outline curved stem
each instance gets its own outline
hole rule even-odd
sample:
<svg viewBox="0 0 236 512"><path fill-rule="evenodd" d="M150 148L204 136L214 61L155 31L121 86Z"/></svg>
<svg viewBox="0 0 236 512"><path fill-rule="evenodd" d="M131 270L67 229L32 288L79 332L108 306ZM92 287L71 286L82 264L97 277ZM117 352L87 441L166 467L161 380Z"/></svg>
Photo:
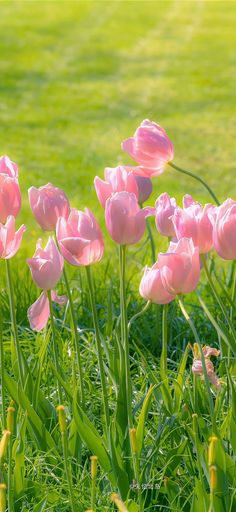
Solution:
<svg viewBox="0 0 236 512"><path fill-rule="evenodd" d="M102 352L102 348L100 332L99 327L96 307L94 293L94 289L90 266L85 266L87 276L89 292L90 302L92 313L97 349L98 360L101 382L102 387L103 403L106 422L106 429L108 430L110 423L109 409L106 385L106 380Z"/></svg>
<svg viewBox="0 0 236 512"><path fill-rule="evenodd" d="M128 328L127 315L126 292L125 271L126 249L126 245L120 245L119 248L120 272L120 300L121 316L122 338L125 357L125 367L126 389L127 410L128 420L128 425L131 429L133 425L132 410L132 402L131 395L132 397L131 380L130 372L129 349Z"/></svg>
<svg viewBox="0 0 236 512"><path fill-rule="evenodd" d="M172 162L168 162L169 167L170 166L179 172L180 172L193 178L199 182L204 186L211 196L216 204L219 205L220 205L220 203L216 196L208 184L201 178L195 174L190 171L183 169Z"/></svg>
<svg viewBox="0 0 236 512"><path fill-rule="evenodd" d="M60 374L60 370L58 356L58 352L56 342L56 336L54 320L53 314L52 301L51 296L51 292L50 289L47 293L49 302L50 314L51 325L52 337L53 350L54 358L54 362L57 373ZM60 384L58 378L57 381L58 393L59 403L62 404L62 393Z"/></svg>
<svg viewBox="0 0 236 512"><path fill-rule="evenodd" d="M4 357L3 336L3 322L2 309L0 312L0 362L1 382L1 388L2 408L2 423L3 431L6 427L6 401L5 394L4 373Z"/></svg>
<svg viewBox="0 0 236 512"><path fill-rule="evenodd" d="M17 358L18 366L19 377L22 388L24 384L23 373L22 356L19 342L17 326L16 318L15 305L13 287L11 271L10 264L10 260L6 260L6 273L7 277L8 289L10 309L12 327L13 331L14 341L16 353Z"/></svg>
<svg viewBox="0 0 236 512"><path fill-rule="evenodd" d="M79 342L80 343L79 337L76 320L75 314L72 297L67 275L65 268L63 270L63 274L65 282L66 288L69 304L74 333L75 341L75 347L79 372L80 391L81 395L81 402L82 408L84 407L85 399L84 389L83 378L83 372L81 358Z"/></svg>
<svg viewBox="0 0 236 512"><path fill-rule="evenodd" d="M196 342L198 346L200 355L201 355L201 359L204 375L204 379L208 395L209 405L210 411L213 427L215 426L214 411L214 405L210 387L205 360L202 348L201 342L194 324L192 320L188 314L181 299L179 297L179 302L180 308L193 333Z"/></svg>
<svg viewBox="0 0 236 512"><path fill-rule="evenodd" d="M148 232L148 236L150 243L151 249L152 261L153 265L156 261L155 246L155 245L154 241L151 227L149 221L148 217L146 220L146 224Z"/></svg>
<svg viewBox="0 0 236 512"><path fill-rule="evenodd" d="M129 331L132 324L135 320L143 315L149 308L151 304L151 303L150 299L141 310L142 311L140 311L133 316L128 323L128 331Z"/></svg>

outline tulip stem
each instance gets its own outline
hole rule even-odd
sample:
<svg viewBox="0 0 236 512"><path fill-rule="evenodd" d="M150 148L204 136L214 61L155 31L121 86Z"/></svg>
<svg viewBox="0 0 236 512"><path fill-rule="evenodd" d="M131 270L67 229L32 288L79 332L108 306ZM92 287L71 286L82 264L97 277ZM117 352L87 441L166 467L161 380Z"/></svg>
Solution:
<svg viewBox="0 0 236 512"><path fill-rule="evenodd" d="M94 287L91 270L90 266L85 266L86 271L89 291L89 295L94 327L95 332L95 336L97 348L98 361L100 374L102 389L104 410L106 422L106 427L108 431L110 423L108 400L106 384L106 378L105 374L104 367L102 352L102 346L100 333L97 314L95 299Z"/></svg>
<svg viewBox="0 0 236 512"><path fill-rule="evenodd" d="M125 367L126 389L127 411L128 421L128 425L131 429L133 425L132 410L132 402L131 397L132 395L130 369L129 352L128 325L127 316L126 294L125 271L126 249L126 245L120 245L119 248L120 272L120 298L121 320L121 328L123 341L123 345L125 357Z"/></svg>
<svg viewBox="0 0 236 512"><path fill-rule="evenodd" d="M150 308L151 304L152 304L150 300L149 300L141 310L132 317L131 318L128 323L128 331L130 330L131 326L136 319L140 317Z"/></svg>
<svg viewBox="0 0 236 512"><path fill-rule="evenodd" d="M12 432L9 437L8 450L8 467L7 484L7 488L8 506L8 512L14 512L14 509L12 501Z"/></svg>
<svg viewBox="0 0 236 512"><path fill-rule="evenodd" d="M53 350L54 360L55 367L58 374L60 374L60 370L58 357L58 353L56 341L56 337L55 326L54 322L53 311L51 295L51 291L49 289L47 292L49 304L50 314L51 327L52 337ZM60 384L58 379L57 377L57 381L58 393L59 403L62 404L62 393Z"/></svg>
<svg viewBox="0 0 236 512"><path fill-rule="evenodd" d="M6 270L8 289L10 309L11 320L13 332L14 341L16 354L17 358L19 377L20 383L23 389L24 382L23 377L22 356L19 342L17 326L16 318L15 305L13 287L11 271L10 265L10 261L6 259Z"/></svg>
<svg viewBox="0 0 236 512"><path fill-rule="evenodd" d="M162 325L162 351L160 361L160 371L162 380L165 381L167 377L167 351L168 331L168 304L164 304L163 308Z"/></svg>
<svg viewBox="0 0 236 512"><path fill-rule="evenodd" d="M179 305L184 317L188 323L191 329L198 347L201 358L202 365L203 369L205 383L207 391L209 403L210 413L212 419L212 423L213 429L215 425L214 410L214 405L210 387L205 360L205 358L203 352L201 342L194 324L192 320L188 314L186 310L182 300L179 298Z"/></svg>
<svg viewBox="0 0 236 512"><path fill-rule="evenodd" d="M152 262L154 264L156 260L155 247L152 231L149 221L148 217L146 220L146 224L148 232L148 236L150 243L151 248Z"/></svg>
<svg viewBox="0 0 236 512"><path fill-rule="evenodd" d="M75 340L75 344L77 359L77 361L79 372L80 391L81 395L81 402L82 408L84 408L85 398L83 379L83 372L81 358L80 347L80 343L76 320L75 314L72 297L67 275L65 268L63 270L63 274L65 282L66 288L69 304L74 332Z"/></svg>
<svg viewBox="0 0 236 512"><path fill-rule="evenodd" d="M210 187L202 178L195 174L190 171L183 169L172 162L168 162L168 165L175 169L176 170L197 180L198 181L205 187L215 202L219 207L220 203L216 196Z"/></svg>
<svg viewBox="0 0 236 512"><path fill-rule="evenodd" d="M3 431L6 427L6 408L5 410L6 402L5 394L4 375L4 358L3 337L3 319L2 310L0 310L0 363L1 381L1 385L2 405L2 423Z"/></svg>

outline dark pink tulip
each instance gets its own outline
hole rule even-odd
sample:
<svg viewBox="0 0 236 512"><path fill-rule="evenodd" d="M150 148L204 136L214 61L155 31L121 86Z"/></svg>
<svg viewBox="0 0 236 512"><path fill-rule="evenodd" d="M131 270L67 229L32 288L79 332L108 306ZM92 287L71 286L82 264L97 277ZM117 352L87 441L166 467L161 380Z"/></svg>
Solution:
<svg viewBox="0 0 236 512"><path fill-rule="evenodd" d="M179 294L184 294L192 292L197 286L200 276L199 248L194 246L192 239L182 238L177 243L171 242L166 253L160 253L158 257L158 266L160 270L163 285L167 292L174 295Z"/></svg>
<svg viewBox="0 0 236 512"><path fill-rule="evenodd" d="M106 203L105 214L105 219L107 228L110 235L113 240L120 245L133 244L137 243L142 237L144 233L146 225L145 218L155 214L155 209L148 207L140 209L137 198L134 194L127 192L121 192L115 194L108 199Z"/></svg>
<svg viewBox="0 0 236 512"><path fill-rule="evenodd" d="M6 224L0 224L0 258L5 259L10 259L15 255L19 248L22 240L23 234L26 230L26 226L22 225L16 232L15 229L15 220L14 216L9 216L7 219Z"/></svg>
<svg viewBox="0 0 236 512"><path fill-rule="evenodd" d="M55 230L58 217L63 217L68 218L70 207L68 199L64 191L61 189L54 186L50 183L48 184L39 188L31 187L28 192L30 205L32 211L36 220L43 230L47 231L51 231Z"/></svg>
<svg viewBox="0 0 236 512"><path fill-rule="evenodd" d="M32 329L38 332L42 330L46 325L48 321L50 314L50 310L48 297L46 292L44 290L37 300L32 304L28 310L28 317L30 325ZM66 304L68 300L66 296L58 296L56 291L52 290L51 295L52 301L57 303L62 306Z"/></svg>
<svg viewBox="0 0 236 512"><path fill-rule="evenodd" d="M144 274L141 280L139 290L140 295L145 299L157 304L166 304L175 299L175 295L168 293L165 289L162 282L161 277L160 271L158 267L158 261L150 268L146 267L144 270Z"/></svg>
<svg viewBox="0 0 236 512"><path fill-rule="evenodd" d="M122 143L122 149L127 152L130 156L142 166L148 169L156 169L156 175L161 174L163 171L166 163L173 160L174 152L173 144L168 137L164 129L159 125L146 119L141 124L136 131L133 137L129 138Z"/></svg>
<svg viewBox="0 0 236 512"><path fill-rule="evenodd" d="M216 207L210 204L208 204L203 207L199 203L194 201L190 195L184 197L183 203L185 208L176 208L172 219L177 239L185 237L188 238L192 238L194 245L199 246L199 254L204 254L210 251L213 245L213 233L212 224L210 218Z"/></svg>
<svg viewBox="0 0 236 512"><path fill-rule="evenodd" d="M152 192L153 186L152 188L152 183L149 177L145 177L137 175L134 175L138 188L138 201L141 205L142 204L147 201L150 196Z"/></svg>
<svg viewBox="0 0 236 512"><path fill-rule="evenodd" d="M31 270L33 280L40 289L46 290L50 290L54 288L59 280L61 276L63 269L64 261L62 255L61 255L53 238L49 237L46 247L43 250L40 239L37 244L35 253L33 257L27 260L27 263Z"/></svg>
<svg viewBox="0 0 236 512"><path fill-rule="evenodd" d="M9 177L9 174L2 173L0 176L0 222L5 223L7 219L7 217L11 215L15 217L17 216L21 208L21 195L19 186L18 181L16 178Z"/></svg>
<svg viewBox="0 0 236 512"><path fill-rule="evenodd" d="M176 208L176 200L168 195L168 193L164 193L160 195L155 204L156 210L156 226L159 233L165 236L170 237L175 236L175 231L172 219L174 213Z"/></svg>
<svg viewBox="0 0 236 512"><path fill-rule="evenodd" d="M0 157L0 174L4 174L7 175L12 178L18 178L18 169L17 164L10 160L8 156L5 155Z"/></svg>
<svg viewBox="0 0 236 512"><path fill-rule="evenodd" d="M116 168L105 168L105 177L106 181L101 180L97 175L94 180L94 184L98 199L102 207L105 208L106 200L114 193L123 191L132 192L138 197L139 191L137 183L135 177L132 173L128 172L124 166L119 166Z"/></svg>
<svg viewBox="0 0 236 512"><path fill-rule="evenodd" d="M215 209L211 218L213 225L213 243L214 247L217 252L223 259L227 260L231 260L236 259L236 201L231 199L227 199L222 205Z"/></svg>
<svg viewBox="0 0 236 512"><path fill-rule="evenodd" d="M72 208L68 219L60 217L58 220L56 228L57 237L60 249L64 257L71 265L78 266L88 266L101 260L104 252L104 242L102 232L94 216L90 210L86 208L84 212L73 209Z"/></svg>

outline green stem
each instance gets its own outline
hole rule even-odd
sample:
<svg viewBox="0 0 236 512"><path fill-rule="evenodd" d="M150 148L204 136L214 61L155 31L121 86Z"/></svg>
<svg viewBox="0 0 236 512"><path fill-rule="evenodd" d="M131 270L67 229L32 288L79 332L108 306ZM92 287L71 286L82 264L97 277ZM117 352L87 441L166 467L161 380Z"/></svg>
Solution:
<svg viewBox="0 0 236 512"><path fill-rule="evenodd" d="M125 271L126 249L126 245L120 245L119 248L120 272L120 298L121 320L121 324L122 338L125 357L125 369L126 391L127 409L128 421L128 425L131 429L133 425L132 410L132 398L131 400L132 393L131 382L130 369L129 350L128 327L127 315L126 292Z"/></svg>
<svg viewBox="0 0 236 512"><path fill-rule="evenodd" d="M162 327L162 350L160 362L160 372L163 382L165 382L167 378L167 352L168 332L168 304L163 305Z"/></svg>
<svg viewBox="0 0 236 512"><path fill-rule="evenodd" d="M73 493L73 488L71 470L70 465L68 459L68 445L67 432L62 432L62 442L63 448L64 464L66 475L69 491L69 496L71 508L72 512L76 512L77 509L75 503Z"/></svg>
<svg viewBox="0 0 236 512"><path fill-rule="evenodd" d="M153 265L156 261L155 246L152 231L149 221L148 217L146 220L146 224L148 232L148 236L150 241L151 250L152 260Z"/></svg>
<svg viewBox="0 0 236 512"><path fill-rule="evenodd" d="M212 190L206 182L200 177L190 171L183 169L172 162L167 162L169 163L167 164L176 170L197 180L199 182L205 187L217 205L220 205L220 203L216 196Z"/></svg>
<svg viewBox="0 0 236 512"><path fill-rule="evenodd" d="M14 512L14 508L12 498L12 432L9 438L8 449L8 470L7 481L8 479L7 486L8 506L8 512Z"/></svg>
<svg viewBox="0 0 236 512"><path fill-rule="evenodd" d="M128 331L130 330L131 326L135 320L143 315L149 308L151 304L151 301L147 301L147 302L143 308L142 309L142 310L137 313L132 317L128 323Z"/></svg>
<svg viewBox="0 0 236 512"><path fill-rule="evenodd" d="M194 324L192 320L188 314L183 303L181 299L179 297L179 303L181 310L193 333L196 342L198 346L202 364L204 376L204 379L207 391L209 403L210 412L213 426L213 428L215 424L214 413L214 405L210 387L205 360L203 352L201 343L196 329Z"/></svg>
<svg viewBox="0 0 236 512"><path fill-rule="evenodd" d="M16 354L17 358L19 377L22 388L24 383L23 376L22 357L21 352L18 335L17 325L16 318L15 305L13 287L11 271L10 264L10 260L6 260L6 271L8 288L9 298L10 310L12 327L13 331L14 341Z"/></svg>
<svg viewBox="0 0 236 512"><path fill-rule="evenodd" d="M53 351L55 368L59 375L60 374L60 370L58 356L58 352L56 342L56 334L54 321L53 312L52 301L51 296L51 292L50 289L47 293L49 302L50 314L51 325L52 337ZM62 404L62 393L60 384L58 379L57 378L58 395L59 403Z"/></svg>
<svg viewBox="0 0 236 512"><path fill-rule="evenodd" d="M232 332L234 338L236 341L236 334L234 326L228 314L224 304L220 297L214 284L212 278L208 269L205 257L202 254L201 258L207 278L208 282L213 293L219 305L229 327Z"/></svg>
<svg viewBox="0 0 236 512"><path fill-rule="evenodd" d="M103 402L105 416L106 422L106 429L108 430L110 423L110 419L108 402L105 373L102 352L102 346L100 333L97 314L95 299L94 293L94 289L90 266L85 266L87 276L89 292L90 302L92 313L96 342L97 348L98 360L100 375L102 388Z"/></svg>
<svg viewBox="0 0 236 512"><path fill-rule="evenodd" d="M0 311L0 367L1 379L1 383L2 413L2 429L4 430L6 427L6 401L5 394L4 373L4 357L3 336L3 320L2 311Z"/></svg>
<svg viewBox="0 0 236 512"><path fill-rule="evenodd" d="M84 408L85 398L83 379L83 372L81 359L80 348L80 342L79 337L76 320L75 314L72 297L67 275L65 268L63 270L63 274L65 282L66 288L69 304L72 322L73 326L75 341L75 347L79 372L80 391L81 395L81 402L82 408Z"/></svg>

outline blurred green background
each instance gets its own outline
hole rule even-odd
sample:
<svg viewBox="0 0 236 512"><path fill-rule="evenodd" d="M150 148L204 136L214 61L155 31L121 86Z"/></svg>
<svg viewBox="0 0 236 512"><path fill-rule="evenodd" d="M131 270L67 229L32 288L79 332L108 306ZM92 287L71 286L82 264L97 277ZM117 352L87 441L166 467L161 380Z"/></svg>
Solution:
<svg viewBox="0 0 236 512"><path fill-rule="evenodd" d="M96 174L103 176L104 167L132 161L120 149L121 140L132 134L144 117L154 120L164 126L175 145L175 162L198 173L207 180L222 200L228 195L235 197L236 72L235 63L236 31L236 3L231 1L144 1L71 1L0 2L0 153L9 155L19 166L24 206L19 221L25 221L29 227L24 240L25 250L32 250L32 245L39 232L28 207L27 190L31 185L40 186L49 181L65 189L73 206L81 209L89 205L102 223L103 212L97 201L93 186L93 179ZM181 199L183 193L190 193L203 201L211 200L201 185L169 168L160 178L155 178L154 192L148 204L153 204L156 197L165 190Z"/></svg>

